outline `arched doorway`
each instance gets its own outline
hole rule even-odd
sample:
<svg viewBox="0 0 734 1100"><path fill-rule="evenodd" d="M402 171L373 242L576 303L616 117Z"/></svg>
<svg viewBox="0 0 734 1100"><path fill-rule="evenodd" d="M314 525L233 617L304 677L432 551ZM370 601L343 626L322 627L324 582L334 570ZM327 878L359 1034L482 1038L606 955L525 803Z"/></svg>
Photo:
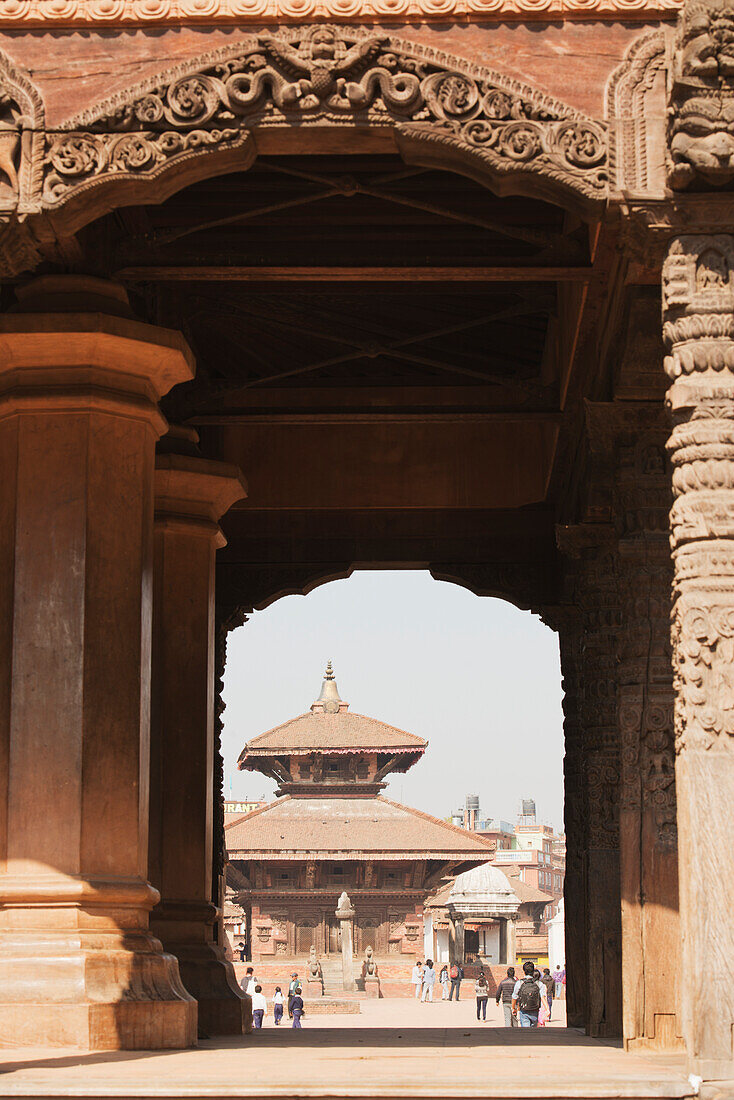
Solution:
<svg viewBox="0 0 734 1100"><path fill-rule="evenodd" d="M234 799L226 833L232 879L229 885L228 926L239 910L256 913L251 960L262 983L274 982L283 969L301 971L312 944L323 964L340 954L339 921L333 916L340 892L347 889L354 909L355 977L369 945L385 974L386 998L412 993L409 978L415 958L431 957L441 964L449 962L449 933L457 957L456 923L464 927L462 962L472 974L482 964L492 976L492 994L507 965L532 957L548 966L544 929L562 897L562 857L553 851L554 839L562 849L562 721L557 638L534 616L495 600L482 600L454 585L438 584L423 572L371 570L314 590L306 599L291 596L252 616L230 639L224 697L225 810ZM315 654L322 648L332 651L344 708L356 721L397 726L428 741L428 750L416 766L390 773L390 753L380 760L379 783L363 814L353 796L367 797L368 758L339 789L333 810L362 830L386 808L406 813L381 840L365 837L357 844L348 823L343 826L338 867L331 852L304 852L301 864L270 859L261 875L247 852L249 821L237 813L237 804L264 797L280 812L272 796L283 780L235 770L244 744L275 725L291 743L295 733L294 712L304 711L321 673ZM467 866L496 858L513 911L509 944L506 917L487 908L449 911L440 899L426 909L421 907ZM300 812L308 836L330 812L318 792L294 788L290 778L280 794ZM460 815L461 829L488 845L478 856L441 853L429 844L449 849L461 833L452 828L470 790L479 792L479 805L470 821ZM396 831L406 827L425 835L426 852L407 855ZM327 996L338 999L342 968L325 970ZM269 812L260 806L250 820L259 837L267 829ZM314 908L325 930L301 943L301 924L314 925ZM533 804L521 822L518 816L524 794ZM315 848L331 847L326 828ZM284 763L291 777L299 763ZM290 832L282 847L291 848Z"/></svg>

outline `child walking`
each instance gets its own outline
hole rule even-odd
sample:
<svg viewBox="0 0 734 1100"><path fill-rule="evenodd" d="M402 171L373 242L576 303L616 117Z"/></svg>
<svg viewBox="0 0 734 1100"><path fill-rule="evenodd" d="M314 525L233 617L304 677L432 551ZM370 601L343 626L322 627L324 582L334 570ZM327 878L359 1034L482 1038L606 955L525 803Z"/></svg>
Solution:
<svg viewBox="0 0 734 1100"><path fill-rule="evenodd" d="M301 1029L301 1018L304 1013L304 1006L301 994L301 987L299 986L295 989L295 994L292 1001L292 1005L293 1023L291 1027Z"/></svg>
<svg viewBox="0 0 734 1100"><path fill-rule="evenodd" d="M258 983L255 987L252 997L253 1028L258 1029L262 1028L264 1017L267 1011L267 1002L265 997L262 992L262 987Z"/></svg>
<svg viewBox="0 0 734 1100"><path fill-rule="evenodd" d="M278 1026L281 1022L283 1016L284 1006L284 998L281 987L276 987L273 999L273 1009L274 1025Z"/></svg>

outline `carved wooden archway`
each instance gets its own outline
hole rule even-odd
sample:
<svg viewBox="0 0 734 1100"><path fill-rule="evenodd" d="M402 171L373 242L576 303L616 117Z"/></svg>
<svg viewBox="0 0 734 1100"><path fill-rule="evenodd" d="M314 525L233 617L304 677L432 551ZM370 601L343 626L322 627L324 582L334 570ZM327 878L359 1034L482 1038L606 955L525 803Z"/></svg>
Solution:
<svg viewBox="0 0 734 1100"><path fill-rule="evenodd" d="M598 210L607 199L609 158L607 127L544 93L495 72L423 46L373 31L317 25L272 35L258 34L158 73L75 116L52 133L45 128L40 97L36 94L32 121L17 90L22 79L6 65L0 73L14 107L1 126L20 149L19 136L26 131L35 137L14 160L30 183L12 210L4 206L12 243L0 242L6 272L33 267L34 246L46 233L67 235L116 206L160 201L195 180L249 167L258 152L258 135L274 128L301 135L299 149L309 150L302 134L313 127L342 129L348 149L350 134L385 132L408 162L457 170L491 186L498 193L526 194L582 210ZM19 234L12 212L31 214L31 223ZM0 158L0 169L12 180Z"/></svg>

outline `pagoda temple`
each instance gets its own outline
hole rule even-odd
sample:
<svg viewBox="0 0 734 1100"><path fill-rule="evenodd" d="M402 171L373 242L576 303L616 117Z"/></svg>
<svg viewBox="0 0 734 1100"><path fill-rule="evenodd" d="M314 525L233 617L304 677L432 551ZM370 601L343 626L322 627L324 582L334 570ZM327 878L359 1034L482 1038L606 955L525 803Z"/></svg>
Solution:
<svg viewBox="0 0 734 1100"><path fill-rule="evenodd" d="M427 741L372 718L350 712L348 703L341 700L329 661L320 695L309 711L247 742L239 760L239 769L257 771L278 781L277 800L232 822L225 831L228 854L228 910L242 914L231 932L248 942L253 962L281 956L307 956L312 946L320 957L340 952L339 925L335 912L340 894L346 889L355 909L354 934L357 957L371 947L376 956L422 956L424 950L423 903L446 879L489 860L495 846L489 841L418 810L398 804L382 795L388 775L406 771L423 757Z"/></svg>

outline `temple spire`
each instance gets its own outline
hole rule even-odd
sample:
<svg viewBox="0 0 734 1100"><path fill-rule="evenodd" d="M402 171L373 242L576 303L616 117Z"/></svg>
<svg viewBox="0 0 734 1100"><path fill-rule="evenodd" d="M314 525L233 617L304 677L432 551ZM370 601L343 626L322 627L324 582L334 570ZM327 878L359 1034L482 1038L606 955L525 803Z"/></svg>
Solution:
<svg viewBox="0 0 734 1100"><path fill-rule="evenodd" d="M325 713L337 713L345 707L340 696L336 682L331 659L327 663L321 689L321 693L312 708L317 707L321 704Z"/></svg>

